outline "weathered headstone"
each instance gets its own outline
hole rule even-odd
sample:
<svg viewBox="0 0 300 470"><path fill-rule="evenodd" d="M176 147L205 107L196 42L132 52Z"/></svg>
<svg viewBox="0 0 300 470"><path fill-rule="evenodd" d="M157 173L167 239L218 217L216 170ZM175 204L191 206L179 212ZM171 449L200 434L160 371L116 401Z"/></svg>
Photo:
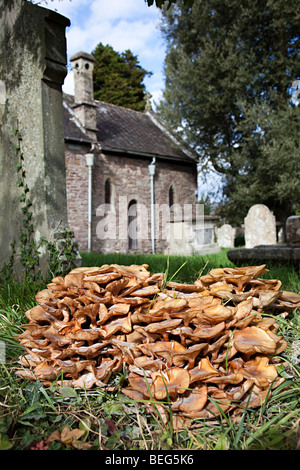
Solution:
<svg viewBox="0 0 300 470"><path fill-rule="evenodd" d="M244 220L245 230L245 248L252 248L259 245L276 245L277 241L276 232L276 223L275 216L271 212L268 207L262 204L256 204L250 208L246 217Z"/></svg>
<svg viewBox="0 0 300 470"><path fill-rule="evenodd" d="M287 244L290 246L300 246L300 216L289 216L286 222L286 236Z"/></svg>
<svg viewBox="0 0 300 470"><path fill-rule="evenodd" d="M218 219L218 216L212 215L204 215L198 208L198 214L194 217L182 217L184 218L175 217L169 221L169 233L168 246L165 252L166 254L185 255L189 256L196 254L204 255L220 252L220 247L215 241L215 225Z"/></svg>
<svg viewBox="0 0 300 470"><path fill-rule="evenodd" d="M63 231L68 225L67 214L62 93L62 85L67 72L65 29L70 23L68 19L54 12L23 0L0 0L0 172L1 176L0 195L0 264L7 261L10 243L19 237L22 216L19 199L21 192L18 186L19 175L16 170L17 158L15 148L17 143L14 129L18 128L18 133L22 137L21 148L23 159L23 169L26 175L26 183L30 191L30 199L33 204L31 210L33 214L32 224L35 228L34 237L37 242L42 235L50 240L54 232Z"/></svg>
<svg viewBox="0 0 300 470"><path fill-rule="evenodd" d="M230 248L234 247L235 234L236 230L229 224L224 224L221 226L216 228L216 233L217 243L219 247Z"/></svg>

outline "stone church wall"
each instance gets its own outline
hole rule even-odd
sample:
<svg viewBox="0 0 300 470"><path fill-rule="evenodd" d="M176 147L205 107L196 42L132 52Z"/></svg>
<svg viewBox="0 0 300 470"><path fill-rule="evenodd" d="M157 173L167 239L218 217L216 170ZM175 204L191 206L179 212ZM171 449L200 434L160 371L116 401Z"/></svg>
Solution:
<svg viewBox="0 0 300 470"><path fill-rule="evenodd" d="M92 251L99 252L131 252L150 253L152 248L151 239L151 214L150 204L151 198L148 166L151 160L147 159L99 153L95 155L92 173ZM66 145L66 169L68 208L68 216L70 227L74 231L80 250L87 250L88 212L88 170L86 165L85 154L89 151L82 146ZM156 164L155 185L155 203L158 207L163 204L169 206L169 189L172 184L174 191L174 202L181 205L188 204L195 204L196 179L195 173L191 167L180 164L158 160ZM128 239L128 204L133 200L143 207L139 221L141 231L136 248L129 250ZM156 252L165 252L169 246L162 227L163 222L160 216L160 222L156 224ZM109 178L111 185L111 206L104 208L105 198L105 181ZM107 220L107 225L115 223L116 229L110 234L101 230Z"/></svg>

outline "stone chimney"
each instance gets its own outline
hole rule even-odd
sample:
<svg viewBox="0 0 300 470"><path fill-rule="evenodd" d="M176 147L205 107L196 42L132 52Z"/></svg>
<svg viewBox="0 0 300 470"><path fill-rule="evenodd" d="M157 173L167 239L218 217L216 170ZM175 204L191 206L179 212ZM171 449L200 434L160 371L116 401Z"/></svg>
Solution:
<svg viewBox="0 0 300 470"><path fill-rule="evenodd" d="M93 76L94 62L95 60L93 56L84 52L78 52L70 58L74 74L75 96L73 109L74 109L75 116L83 127L84 127L87 134L92 139L97 140L96 131L97 131L96 116L96 106L93 95Z"/></svg>

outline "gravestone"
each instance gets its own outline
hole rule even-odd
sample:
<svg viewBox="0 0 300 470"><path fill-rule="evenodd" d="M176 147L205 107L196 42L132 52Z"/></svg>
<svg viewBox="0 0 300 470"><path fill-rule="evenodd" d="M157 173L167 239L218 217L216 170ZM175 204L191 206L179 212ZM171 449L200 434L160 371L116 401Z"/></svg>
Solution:
<svg viewBox="0 0 300 470"><path fill-rule="evenodd" d="M259 245L276 245L277 241L276 232L276 223L275 216L271 212L268 207L262 204L256 204L250 208L246 217L244 220L245 230L245 248L252 248Z"/></svg>
<svg viewBox="0 0 300 470"><path fill-rule="evenodd" d="M300 247L300 216L291 216L287 218L286 225L286 236L287 244L290 246Z"/></svg>
<svg viewBox="0 0 300 470"><path fill-rule="evenodd" d="M217 243L219 247L230 248L234 247L234 243L236 230L229 224L224 224L221 226L216 228L216 233Z"/></svg>
<svg viewBox="0 0 300 470"><path fill-rule="evenodd" d="M19 174L16 169L19 157L16 153L15 146L20 144L23 158L23 168L32 203L32 223L35 228L34 238L37 243L42 236L51 241L55 233L62 232L68 227L67 212L62 91L62 87L67 71L65 28L70 25L69 20L57 13L23 0L0 0L0 172L1 176L0 195L0 264L7 262L10 250L10 243L19 237L22 214L19 200L22 190L18 185ZM18 141L16 135L16 127L22 140Z"/></svg>

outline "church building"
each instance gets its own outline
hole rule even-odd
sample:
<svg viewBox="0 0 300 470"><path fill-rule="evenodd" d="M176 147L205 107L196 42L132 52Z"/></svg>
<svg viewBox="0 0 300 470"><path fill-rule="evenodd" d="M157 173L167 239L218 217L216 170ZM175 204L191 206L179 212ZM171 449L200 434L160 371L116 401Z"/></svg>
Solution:
<svg viewBox="0 0 300 470"><path fill-rule="evenodd" d="M177 216L181 217L180 210L186 207L195 207L197 202L197 162L191 153L168 131L152 110L141 112L94 100L93 93L93 75L94 59L92 55L80 51L70 59L74 73L75 96L64 94L65 149L68 216L70 229L74 231L80 251L109 252L169 253L168 226L177 210Z"/></svg>

